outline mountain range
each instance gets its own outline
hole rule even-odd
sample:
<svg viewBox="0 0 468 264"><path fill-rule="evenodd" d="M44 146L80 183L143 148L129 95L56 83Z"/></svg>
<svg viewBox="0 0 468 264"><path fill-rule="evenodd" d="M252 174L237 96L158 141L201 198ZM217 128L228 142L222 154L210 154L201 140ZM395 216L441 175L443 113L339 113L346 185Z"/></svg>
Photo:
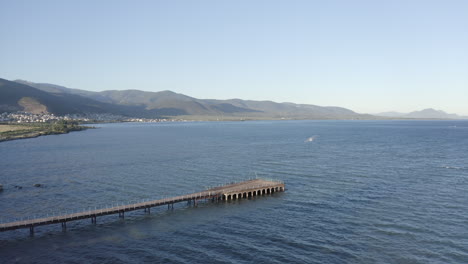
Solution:
<svg viewBox="0 0 468 264"><path fill-rule="evenodd" d="M60 115L67 114L102 113L107 113L140 118L168 118L201 119L207 120L226 119L242 120L247 119L374 119L372 115L360 114L346 108L338 107L288 103L278 103L270 101L259 101L235 99L226 100L206 99L199 99L170 91L150 92L135 90L110 90L99 92L95 92L77 89L72 89L54 84L42 83L37 83L21 80L10 81L0 78L0 112L24 111L35 112L46 112Z"/></svg>
<svg viewBox="0 0 468 264"><path fill-rule="evenodd" d="M270 101L259 101L235 99L226 100L206 99L199 99L170 91L151 92L136 90L108 90L100 92L96 92L78 89L73 89L49 83L38 83L22 80L11 81L0 78L0 113L5 112L25 111L35 113L52 113L57 115L74 114L95 114L104 113L137 118L173 118L199 120L236 120L259 119L367 119L402 118L468 119L454 114L448 114L440 110L426 109L409 113L387 112L374 115L360 114L348 109L340 107L287 103L278 103Z"/></svg>
<svg viewBox="0 0 468 264"><path fill-rule="evenodd" d="M436 110L431 108L427 108L419 111L415 111L408 113L394 112L394 111L375 114L375 115L384 117L399 118L425 119L468 119L468 117L455 114L450 114L445 112L441 110Z"/></svg>

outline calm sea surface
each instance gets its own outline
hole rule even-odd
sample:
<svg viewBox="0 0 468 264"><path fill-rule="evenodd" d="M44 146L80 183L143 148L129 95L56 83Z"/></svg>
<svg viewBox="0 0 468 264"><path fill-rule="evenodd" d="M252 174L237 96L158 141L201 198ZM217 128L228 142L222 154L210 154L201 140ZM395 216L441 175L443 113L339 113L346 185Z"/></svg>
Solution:
<svg viewBox="0 0 468 264"><path fill-rule="evenodd" d="M195 208L184 203L176 204L170 212L165 207L153 208L149 216L142 211L128 213L120 220L117 215L98 217L96 226L88 219L68 223L68 231L62 232L59 224L37 227L35 237L30 237L28 228L0 233L0 263L319 263L468 263L468 121L284 121L280 122L227 122L106 124L88 131L0 143L0 184L4 184L4 191L0 193L0 221L55 214L176 195L201 190L209 186L258 177L285 180L287 191L269 196L223 203L204 203ZM42 188L32 187L36 183L44 184ZM306 142L313 135L315 140Z"/></svg>

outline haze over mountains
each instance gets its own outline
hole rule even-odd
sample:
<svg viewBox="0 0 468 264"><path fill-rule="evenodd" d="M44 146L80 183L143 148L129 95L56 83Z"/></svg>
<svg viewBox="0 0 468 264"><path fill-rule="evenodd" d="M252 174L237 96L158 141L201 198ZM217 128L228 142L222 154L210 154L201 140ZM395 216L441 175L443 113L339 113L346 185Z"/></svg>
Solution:
<svg viewBox="0 0 468 264"><path fill-rule="evenodd" d="M91 113L101 113L105 112L122 113L119 108L113 105L99 102L88 98L72 94L52 94L23 84L0 79L0 112L6 112L23 111L35 113L53 113L58 115L75 114L86 112Z"/></svg>
<svg viewBox="0 0 468 264"><path fill-rule="evenodd" d="M419 119L417 118L424 119L468 119L468 117L455 114L450 114L445 112L441 110L436 110L431 108L427 108L419 111L414 111L409 113L393 112L386 112L375 114L378 116L396 118L408 118Z"/></svg>
<svg viewBox="0 0 468 264"><path fill-rule="evenodd" d="M47 111L55 114L92 113L108 113L122 115L130 117L153 118L167 117L171 118L206 119L307 119L372 119L372 115L359 114L345 108L337 107L325 107L313 105L286 103L278 103L270 101L258 101L235 99L227 100L205 99L199 99L170 91L148 92L137 90L111 90L99 92L95 92L77 89L72 89L57 85L44 83L35 83L21 80L11 81L0 79L0 111L17 111L26 109L38 111Z"/></svg>
<svg viewBox="0 0 468 264"><path fill-rule="evenodd" d="M440 110L428 109L407 114L403 113L391 112L376 114L381 117L364 114L360 114L348 109L340 107L327 107L303 104L285 103L278 103L270 101L259 101L235 99L226 100L206 99L199 99L170 91L150 92L135 90L111 90L96 92L78 89L73 89L53 84L43 83L37 83L21 80L10 81L0 78L0 112L25 111L35 113L47 112L58 115L73 114L92 114L105 113L129 117L144 118L175 118L205 120L222 120L231 119L235 120L258 119L379 119L383 117L394 118L429 118L452 119L464 118L454 114L448 114Z"/></svg>

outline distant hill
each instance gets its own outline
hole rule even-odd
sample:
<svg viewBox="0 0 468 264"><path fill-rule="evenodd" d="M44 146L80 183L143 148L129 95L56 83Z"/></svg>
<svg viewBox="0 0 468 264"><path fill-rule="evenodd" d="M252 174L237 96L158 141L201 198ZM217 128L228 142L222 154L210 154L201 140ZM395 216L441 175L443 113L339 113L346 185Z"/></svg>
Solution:
<svg viewBox="0 0 468 264"><path fill-rule="evenodd" d="M151 92L147 92L136 90L124 90L122 91L103 91L98 94L104 98L103 100L119 105L139 105L143 106L148 110L157 111L162 114L171 116L188 115L206 116L207 115L218 115L242 113L252 113L257 112L256 110L235 106L231 104L221 102L217 103L211 103L181 94L175 93L171 91ZM94 97L99 100L103 99Z"/></svg>
<svg viewBox="0 0 468 264"><path fill-rule="evenodd" d="M99 97L98 93L96 92L89 91L78 89L68 88L66 87L53 84L45 83L37 83L31 82L24 80L14 80L14 82L20 83L28 86L33 87L46 92L56 94L71 94L78 95L91 98L95 97Z"/></svg>
<svg viewBox="0 0 468 264"><path fill-rule="evenodd" d="M89 99L72 95L53 95L26 85L2 79L0 79L0 111L27 111L37 113L43 112L48 113L66 114L67 113L77 113L79 108L93 111L97 110L95 106L91 105L89 109L83 101L90 101ZM73 99L78 99L72 103Z"/></svg>
<svg viewBox="0 0 468 264"><path fill-rule="evenodd" d="M135 106L143 108L147 111L143 116L150 117L173 116L185 116L189 115L204 116L220 116L227 114L254 112L258 111L244 108L222 103L207 103L201 100L184 95L175 93L171 91L152 92L148 92L137 90L109 90L101 92L93 92L77 89L72 89L52 84L44 83L34 83L22 80L16 80L15 82L26 84L46 92L58 94L71 94L83 96L101 102L124 106ZM141 117L142 113L137 116Z"/></svg>
<svg viewBox="0 0 468 264"><path fill-rule="evenodd" d="M424 119L467 119L468 117L458 116L460 115L454 114L449 114L441 110L437 110L430 108L426 109L424 109L419 111L415 111L408 113L391 112L387 112L376 114L378 116L390 117L399 118L403 118Z"/></svg>
<svg viewBox="0 0 468 264"><path fill-rule="evenodd" d="M270 101L258 101L235 99L227 100L199 99L170 91L148 92L137 90L110 90L99 92L94 92L77 89L72 89L54 84L42 83L37 83L21 80L15 80L16 84L32 88L57 100L61 98L74 98L83 100L82 108L78 107L75 111L79 109L85 113L89 110L98 111L107 111L111 113L117 113L128 116L153 118L158 117L179 117L197 119L375 119L375 117L356 113L348 109L339 107L325 107L313 105L286 103L278 103ZM49 111L56 109L48 106ZM61 105L58 100L55 105ZM59 112L64 113L65 109Z"/></svg>
<svg viewBox="0 0 468 264"><path fill-rule="evenodd" d="M134 111L106 103L103 103L86 97L65 93L49 93L20 83L9 81L4 79L0 79L0 112L6 112L23 111L35 113L51 113L59 115L72 114L95 113L109 113L122 115L123 114Z"/></svg>
<svg viewBox="0 0 468 264"><path fill-rule="evenodd" d="M449 114L441 110L437 110L430 108L427 109L424 109L419 111L415 111L407 114L406 117L413 118L432 118L451 119L457 119L462 117L455 114Z"/></svg>

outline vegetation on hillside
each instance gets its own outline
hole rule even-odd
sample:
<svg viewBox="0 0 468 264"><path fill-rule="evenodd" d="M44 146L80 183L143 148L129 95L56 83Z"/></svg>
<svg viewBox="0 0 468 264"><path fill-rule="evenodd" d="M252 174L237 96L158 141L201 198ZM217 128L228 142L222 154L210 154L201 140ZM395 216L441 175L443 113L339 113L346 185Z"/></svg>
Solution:
<svg viewBox="0 0 468 264"><path fill-rule="evenodd" d="M337 107L326 107L311 105L288 103L278 103L270 101L257 101L236 99L224 100L199 99L170 91L150 92L135 90L110 90L99 92L93 92L68 88L52 84L27 82L18 80L16 84L20 84L54 96L66 98L73 96L89 102L94 101L94 105L99 106L102 112L137 118L182 118L188 120L223 120L296 119L374 119L374 116L358 114L348 109ZM62 105L74 106L73 111L97 113L97 109L91 109L89 104L79 105L63 102ZM46 104L51 113L60 114Z"/></svg>

